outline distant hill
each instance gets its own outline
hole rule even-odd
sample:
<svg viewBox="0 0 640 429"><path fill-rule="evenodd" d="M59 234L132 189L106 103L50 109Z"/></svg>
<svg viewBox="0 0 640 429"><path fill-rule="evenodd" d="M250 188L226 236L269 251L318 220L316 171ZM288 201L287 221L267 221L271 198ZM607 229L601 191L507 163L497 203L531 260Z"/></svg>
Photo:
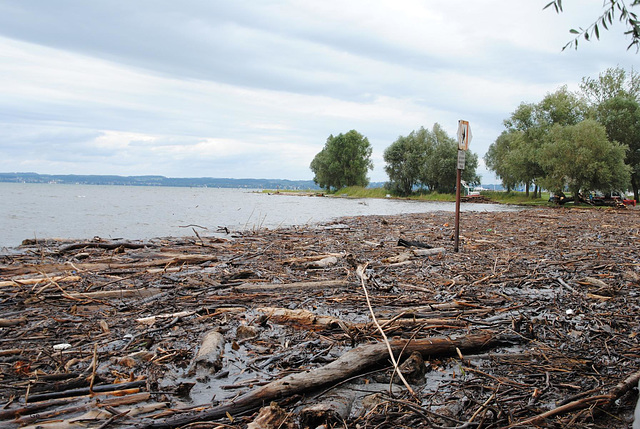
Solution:
<svg viewBox="0 0 640 429"><path fill-rule="evenodd" d="M220 178L170 178L162 176L128 176L106 175L53 175L33 173L0 173L0 182L27 183L85 184L92 185L152 186L197 187L232 188L273 189L320 189L313 181L277 179L242 179Z"/></svg>

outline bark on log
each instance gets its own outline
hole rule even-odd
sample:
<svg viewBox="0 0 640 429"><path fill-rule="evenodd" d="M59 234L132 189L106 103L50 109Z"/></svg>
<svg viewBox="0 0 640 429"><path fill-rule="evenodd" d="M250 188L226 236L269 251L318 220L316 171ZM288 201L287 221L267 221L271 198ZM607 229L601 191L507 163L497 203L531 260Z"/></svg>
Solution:
<svg viewBox="0 0 640 429"><path fill-rule="evenodd" d="M253 410L265 403L303 392L308 393L321 387L333 384L361 373L368 368L386 361L388 357L386 343L374 343L360 346L346 353L335 361L319 368L299 373L292 374L267 384L245 394L228 403L222 404L200 412L182 415L162 421L144 421L128 428L147 429L167 429L201 420L211 420L224 417L229 413L238 414ZM453 339L440 337L436 338L407 340L403 339L391 341L390 345L395 355L402 352L407 356L416 351L420 352L423 356L448 355L457 355L457 348L462 352L477 350L491 347L514 340L483 333Z"/></svg>
<svg viewBox="0 0 640 429"><path fill-rule="evenodd" d="M27 318L23 317L21 318L11 319L7 319L1 318L0 321L0 327L9 327L19 325L26 322Z"/></svg>
<svg viewBox="0 0 640 429"><path fill-rule="evenodd" d="M120 242L113 242L109 243L101 242L81 242L79 243L75 243L60 247L56 253L56 254L60 254L68 252L72 250L82 249L89 248L98 248L107 250L118 249L116 248L137 249L152 245L140 243Z"/></svg>
<svg viewBox="0 0 640 429"><path fill-rule="evenodd" d="M59 282L65 281L67 282L80 281L82 277L78 276L68 276L62 275L60 276L44 276L33 278L20 279L16 279L5 281L0 281L0 287L12 286L29 285L35 285L40 283Z"/></svg>
<svg viewBox="0 0 640 429"><path fill-rule="evenodd" d="M335 288L347 288L354 284L346 280L326 280L324 281L316 281L300 282L285 284L277 284L269 283L255 284L247 283L230 288L237 292L246 293L254 292L277 291L290 291L311 289L312 290Z"/></svg>
<svg viewBox="0 0 640 429"><path fill-rule="evenodd" d="M196 356L190 373L202 368L212 373L216 372L222 368L222 356L224 349L225 340L223 335L219 332L215 330L211 330L205 334Z"/></svg>
<svg viewBox="0 0 640 429"><path fill-rule="evenodd" d="M4 267L0 268L0 274L9 275L14 275L32 273L42 273L61 272L74 270L85 271L101 271L117 269L132 269L147 268L161 266L167 267L171 266L189 264L201 264L205 262L216 261L218 260L217 256L204 254L177 254L172 257L166 257L140 262L132 262L128 263L116 262L99 262L70 264L26 264L15 267Z"/></svg>
<svg viewBox="0 0 640 429"><path fill-rule="evenodd" d="M350 413L357 393L351 388L341 388L333 391L326 395L321 402L305 407L300 412L300 419L303 427L315 428L321 425L329 425L342 422L348 418Z"/></svg>
<svg viewBox="0 0 640 429"><path fill-rule="evenodd" d="M292 322L311 327L331 327L338 326L342 323L340 319L329 316L316 315L315 313L304 309L296 309L292 310L284 308L268 307L261 307L256 309L256 311L266 314L270 319L280 323Z"/></svg>
<svg viewBox="0 0 640 429"><path fill-rule="evenodd" d="M29 396L25 402L30 403L53 399L87 395L92 393L105 392L110 392L114 391L134 388L144 386L146 385L146 381L142 380L130 382L95 386L92 388L87 387L57 392L52 392Z"/></svg>

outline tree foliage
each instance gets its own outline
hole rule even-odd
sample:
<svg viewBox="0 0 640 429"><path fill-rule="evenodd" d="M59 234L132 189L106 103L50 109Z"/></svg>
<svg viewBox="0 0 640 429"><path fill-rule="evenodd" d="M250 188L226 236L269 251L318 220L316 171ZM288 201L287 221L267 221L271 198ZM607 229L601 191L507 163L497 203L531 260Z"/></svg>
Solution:
<svg viewBox="0 0 640 429"><path fill-rule="evenodd" d="M579 40L583 38L588 41L594 38L599 39L601 29L608 30L616 19L625 24L626 28L625 34L631 36L631 42L626 49L636 46L636 52L640 51L640 21L635 13L631 11L626 5L624 0L604 0L603 6L604 11L592 24L585 28L571 29L570 33L575 35L574 39L567 43L563 48L563 50L569 47L578 48ZM563 11L562 0L553 0L544 7L544 10L552 6L558 14ZM632 7L640 5L640 0L632 0L630 7Z"/></svg>
<svg viewBox="0 0 640 429"><path fill-rule="evenodd" d="M397 140L385 149L383 156L385 163L385 171L389 178L388 186L390 190L400 195L405 196L409 195L413 192L413 188L421 183L421 175L430 153L431 148L427 139L428 131L421 127L418 131L413 131L407 136L399 136Z"/></svg>
<svg viewBox="0 0 640 429"><path fill-rule="evenodd" d="M421 179L422 184L429 188L430 190L442 193L451 193L455 192L457 176L457 161L458 145L457 140L451 137L444 131L440 125L436 123L428 136L432 149L422 174ZM463 180L470 184L478 184L480 179L476 172L478 164L478 156L471 151L467 151L465 158L465 167L461 175Z"/></svg>
<svg viewBox="0 0 640 429"><path fill-rule="evenodd" d="M595 120L587 119L575 125L554 125L551 130L548 139L541 149L540 156L541 162L546 174L540 181L546 188L555 191L561 191L567 187L575 197L582 191L598 190L605 192L621 189L625 189L629 182L630 169L624 162L626 147L616 142L609 141L605 128Z"/></svg>
<svg viewBox="0 0 640 429"><path fill-rule="evenodd" d="M401 136L384 151L384 159L386 163L385 170L389 177L388 188L401 195L410 195L416 186L426 187L431 190L446 193L450 193L455 191L457 171L457 141L449 136L437 122L430 131L423 128L412 132L407 136ZM470 184L480 183L476 172L478 161L477 155L468 151L466 155L466 164L461 177Z"/></svg>
<svg viewBox="0 0 640 429"><path fill-rule="evenodd" d="M640 74L632 70L628 73L623 68L618 67L614 68L609 68L604 72L599 74L598 78L583 77L580 87L582 92L586 99L592 106L596 106L610 99L620 96L628 96L636 99L640 99Z"/></svg>
<svg viewBox="0 0 640 429"><path fill-rule="evenodd" d="M541 163L540 151L547 138L552 127L556 125L564 126L577 124L584 118L587 110L586 105L577 95L568 91L566 87L562 87L553 93L549 93L538 103L522 103L518 107L504 123L506 130L490 147L485 157L485 162L501 179L505 188L510 189L520 185L526 185L527 194L532 183L540 191L540 179L546 174Z"/></svg>
<svg viewBox="0 0 640 429"><path fill-rule="evenodd" d="M640 74L632 70L628 72L619 67L608 69L599 75L597 79L586 77L582 79L581 90L590 105L591 116L605 127L609 140L616 141L628 147L626 154L625 161L631 168L630 186L633 190L635 199L639 200L640 178Z"/></svg>
<svg viewBox="0 0 640 429"><path fill-rule="evenodd" d="M319 186L328 190L336 190L348 186L367 186L369 182L367 175L368 170L373 169L373 164L371 160L372 149L368 139L354 129L346 133L335 136L329 136L324 147L314 158L310 164L310 168L314 174L314 182Z"/></svg>

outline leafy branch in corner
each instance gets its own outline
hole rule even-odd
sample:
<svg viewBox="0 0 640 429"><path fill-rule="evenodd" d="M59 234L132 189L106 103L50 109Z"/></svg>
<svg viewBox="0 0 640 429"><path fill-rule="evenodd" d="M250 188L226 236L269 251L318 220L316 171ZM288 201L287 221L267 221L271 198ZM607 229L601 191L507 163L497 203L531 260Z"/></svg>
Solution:
<svg viewBox="0 0 640 429"><path fill-rule="evenodd" d="M604 11L600 17L595 20L595 22L585 29L581 27L577 30L571 28L570 33L576 35L574 39L569 42L563 47L563 51L569 47L578 48L578 42L582 38L590 42L593 38L600 39L600 29L609 30L609 26L613 25L615 19L625 23L627 30L624 34L631 36L631 42L627 48L630 49L635 46L636 52L640 51L640 23L636 13L630 11L624 0L605 0L604 5ZM542 9L553 7L557 13L563 12L562 0L553 0ZM629 7L640 5L640 0L633 0Z"/></svg>

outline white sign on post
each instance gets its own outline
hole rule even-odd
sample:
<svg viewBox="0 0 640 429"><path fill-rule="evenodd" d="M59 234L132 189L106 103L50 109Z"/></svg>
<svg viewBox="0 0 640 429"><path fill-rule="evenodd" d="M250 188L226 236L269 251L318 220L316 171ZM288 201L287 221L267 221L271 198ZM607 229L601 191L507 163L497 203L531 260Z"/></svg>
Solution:
<svg viewBox="0 0 640 429"><path fill-rule="evenodd" d="M464 120L458 120L458 125L459 123L457 135L458 139L458 146L459 150L464 151L468 150L469 144L472 139L472 135L470 127L469 122Z"/></svg>
<svg viewBox="0 0 640 429"><path fill-rule="evenodd" d="M457 169L463 170L465 169L465 165L466 155L465 157L466 152L463 150L458 150L457 167Z"/></svg>

